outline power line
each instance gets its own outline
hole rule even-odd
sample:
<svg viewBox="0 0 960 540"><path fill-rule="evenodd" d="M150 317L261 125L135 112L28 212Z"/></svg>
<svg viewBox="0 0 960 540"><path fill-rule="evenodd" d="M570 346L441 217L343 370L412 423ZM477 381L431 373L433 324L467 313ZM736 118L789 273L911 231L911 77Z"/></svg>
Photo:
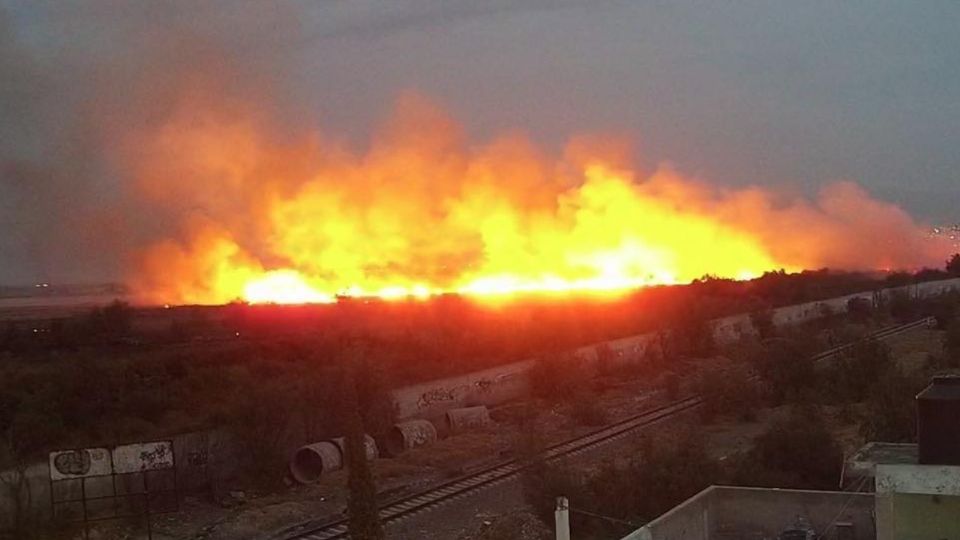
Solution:
<svg viewBox="0 0 960 540"><path fill-rule="evenodd" d="M638 528L643 526L642 524L638 524L633 522L612 517L598 514L587 511L569 507L570 512L579 514L594 518L599 519L618 524L628 526L634 528Z"/></svg>

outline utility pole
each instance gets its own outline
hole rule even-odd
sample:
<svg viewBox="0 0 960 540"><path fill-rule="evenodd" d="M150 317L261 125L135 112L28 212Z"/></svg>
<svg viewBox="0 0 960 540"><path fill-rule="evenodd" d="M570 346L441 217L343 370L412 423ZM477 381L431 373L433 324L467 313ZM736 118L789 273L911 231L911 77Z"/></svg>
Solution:
<svg viewBox="0 0 960 540"><path fill-rule="evenodd" d="M555 522L556 540L570 540L569 513L569 507L568 498L561 496L556 498Z"/></svg>
<svg viewBox="0 0 960 540"><path fill-rule="evenodd" d="M355 343L346 351L345 407L346 442L349 492L348 498L349 530L350 537L355 540L383 540L385 536L379 517L379 509L376 498L376 489L370 465L367 461L365 442L365 429L357 391L358 371L367 358L362 358L365 352L359 343Z"/></svg>

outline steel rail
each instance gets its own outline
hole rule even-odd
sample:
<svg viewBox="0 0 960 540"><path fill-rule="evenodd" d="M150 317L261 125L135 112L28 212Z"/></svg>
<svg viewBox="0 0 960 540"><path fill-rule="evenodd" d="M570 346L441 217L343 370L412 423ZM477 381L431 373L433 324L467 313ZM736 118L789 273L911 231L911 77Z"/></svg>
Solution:
<svg viewBox="0 0 960 540"><path fill-rule="evenodd" d="M441 483L413 494L400 497L384 503L379 510L381 521L386 524L407 516L437 507L453 499L462 497L486 487L512 478L531 465L529 461L513 458ZM643 428L691 410L704 402L703 396L693 395L646 411L582 435L548 447L540 456L546 461L551 461L564 457L578 455L619 440ZM348 538L348 517L337 516L330 519L303 522L275 533L271 538L278 540L328 540ZM931 326L935 319L928 317L909 323L888 327L874 332L856 341L828 349L811 357L814 362L834 357L865 341L885 339L924 326Z"/></svg>

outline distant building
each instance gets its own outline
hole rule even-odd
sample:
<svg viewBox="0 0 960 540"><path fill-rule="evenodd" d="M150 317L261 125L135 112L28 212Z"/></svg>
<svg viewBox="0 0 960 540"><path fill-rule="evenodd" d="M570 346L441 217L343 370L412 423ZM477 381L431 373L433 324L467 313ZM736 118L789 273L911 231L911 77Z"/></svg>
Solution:
<svg viewBox="0 0 960 540"><path fill-rule="evenodd" d="M960 377L936 377L918 397L918 444L868 443L846 461L841 482L843 491L820 491L714 486L710 487L627 536L622 540L743 540L754 539L805 540L817 538L844 540L931 540L960 538Z"/></svg>

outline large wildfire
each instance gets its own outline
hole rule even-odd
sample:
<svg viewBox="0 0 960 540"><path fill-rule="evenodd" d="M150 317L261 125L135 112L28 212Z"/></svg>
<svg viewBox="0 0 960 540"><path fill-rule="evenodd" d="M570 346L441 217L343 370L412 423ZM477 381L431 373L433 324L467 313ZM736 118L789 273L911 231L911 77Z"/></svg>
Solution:
<svg viewBox="0 0 960 540"><path fill-rule="evenodd" d="M623 143L595 138L572 138L564 151L551 156L519 134L509 134L482 145L469 145L456 124L422 98L406 95L366 150L358 151L316 134L294 137L273 135L253 108L237 104L228 116L207 111L203 100L185 100L167 120L127 138L123 164L152 208L177 208L177 228L139 254L131 280L144 301L211 304L235 301L290 303L332 302L340 295L391 298L423 297L448 292L489 297L531 292L597 291L614 292L652 284L683 283L707 275L744 280L778 268L793 271L811 268L888 269L940 264L948 249L926 238L910 217L894 205L875 200L853 182L839 182L825 187L815 201L789 198L758 187L736 190L719 189L682 176L667 165L641 176L631 164Z"/></svg>

